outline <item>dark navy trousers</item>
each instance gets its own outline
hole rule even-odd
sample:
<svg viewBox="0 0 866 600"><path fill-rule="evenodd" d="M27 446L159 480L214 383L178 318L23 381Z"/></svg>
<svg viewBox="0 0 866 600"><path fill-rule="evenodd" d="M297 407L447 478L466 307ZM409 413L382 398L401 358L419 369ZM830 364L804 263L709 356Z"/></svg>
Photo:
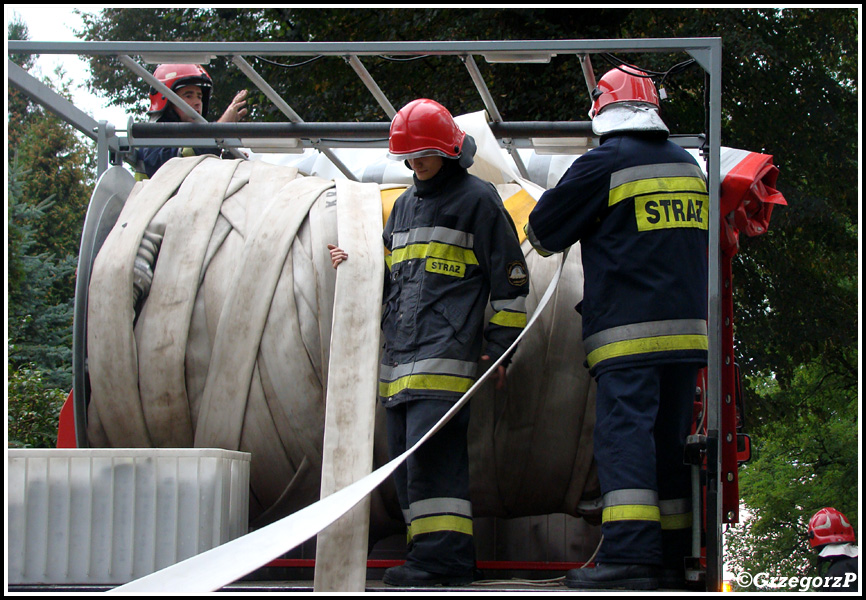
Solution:
<svg viewBox="0 0 866 600"><path fill-rule="evenodd" d="M690 433L698 371L702 365L686 363L607 370L597 375L597 403L594 448L604 505L602 520L603 542L597 558L598 563L644 564L683 569L683 557L690 555L691 515L691 468L683 462L684 441Z"/></svg>
<svg viewBox="0 0 866 600"><path fill-rule="evenodd" d="M469 470L468 447L469 405L467 404L438 432L410 456L394 473L397 494L408 530L408 545L407 564L431 573L448 575L469 573L475 567L475 552L469 491ZM411 447L432 428L453 405L451 401L425 399L406 402L386 409L389 452L394 459Z"/></svg>

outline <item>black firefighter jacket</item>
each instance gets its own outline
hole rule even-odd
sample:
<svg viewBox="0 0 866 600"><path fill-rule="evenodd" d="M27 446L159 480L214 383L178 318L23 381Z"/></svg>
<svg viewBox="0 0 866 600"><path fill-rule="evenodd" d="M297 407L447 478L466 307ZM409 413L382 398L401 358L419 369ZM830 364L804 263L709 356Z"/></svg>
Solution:
<svg viewBox="0 0 866 600"><path fill-rule="evenodd" d="M454 161L445 159L443 169L431 180L416 182L397 199L384 230L383 240L390 253L384 291L382 326L385 345L380 373L379 396L386 406L423 398L458 400L474 383L484 337L487 341L486 353L495 361L509 348L526 323L525 302L529 287L527 268L514 225L493 185L469 174ZM485 326L485 313L489 300L494 315Z"/></svg>
<svg viewBox="0 0 866 600"><path fill-rule="evenodd" d="M581 312L588 365L595 375L603 369L674 362L705 362L707 349L707 296L708 196L704 175L691 155L659 133L620 134L604 136L600 145L577 159L554 188L545 192L530 215L526 231L531 244L543 255L562 251L580 240L585 279L583 300L577 309Z"/></svg>

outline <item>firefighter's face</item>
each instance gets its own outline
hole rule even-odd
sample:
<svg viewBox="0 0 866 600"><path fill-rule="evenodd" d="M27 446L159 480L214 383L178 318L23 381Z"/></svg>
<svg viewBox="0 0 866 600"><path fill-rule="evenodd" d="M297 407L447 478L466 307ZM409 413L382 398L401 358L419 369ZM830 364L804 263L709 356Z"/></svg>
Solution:
<svg viewBox="0 0 866 600"><path fill-rule="evenodd" d="M202 91L200 87L196 85L186 85L175 91L187 104L200 114L202 113L203 106L202 95ZM175 107L176 110L182 121L187 122L192 122L193 120Z"/></svg>
<svg viewBox="0 0 866 600"><path fill-rule="evenodd" d="M443 157L434 155L410 159L408 161L411 168L414 172L419 181L425 181L435 176L443 166Z"/></svg>

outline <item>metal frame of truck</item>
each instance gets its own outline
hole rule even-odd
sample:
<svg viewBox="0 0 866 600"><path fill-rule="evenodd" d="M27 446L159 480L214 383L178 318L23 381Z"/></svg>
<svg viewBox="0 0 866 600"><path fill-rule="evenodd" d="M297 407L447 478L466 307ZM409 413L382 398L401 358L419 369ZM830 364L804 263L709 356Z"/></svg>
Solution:
<svg viewBox="0 0 866 600"><path fill-rule="evenodd" d="M710 223L720 223L721 54L722 38L651 39L478 41L353 42L66 42L8 41L8 52L24 54L66 54L115 56L134 74L175 100L180 100L131 56L139 56L144 63L174 62L207 64L215 56L231 56L234 64L284 113L289 123L257 123L207 124L199 114L194 125L130 123L125 137L118 135L113 125L92 118L7 58L7 81L97 143L98 174L121 161L131 147L148 145L212 146L216 143L232 152L252 139L287 137L323 152L349 179L354 176L331 150L336 147L350 147L363 143L367 148L371 137L387 142L389 122L395 110L362 63L362 57L385 55L395 56L450 55L460 59L468 70L490 118L491 130L511 155L522 176L527 172L515 148L531 146L533 138L592 137L590 122L508 122L503 120L473 58L480 55L490 62L546 62L554 55L576 55L590 91L595 85L590 56L600 53L682 52L690 55L707 74L707 130L704 134L677 138L683 146L702 149L707 161ZM723 287L730 293L730 282L720 256L720 228L709 227L709 356L706 396L706 445L700 450L706 461L706 589L719 591L722 580L722 524L737 521L736 431L730 430L736 383L723 380L725 367L733 363L733 349L723 342L723 330L731 328L730 322L723 325L725 297ZM306 123L243 58L249 56L328 56L342 58L353 69L388 116L388 121L369 123ZM83 378L78 379L74 389L83 389Z"/></svg>

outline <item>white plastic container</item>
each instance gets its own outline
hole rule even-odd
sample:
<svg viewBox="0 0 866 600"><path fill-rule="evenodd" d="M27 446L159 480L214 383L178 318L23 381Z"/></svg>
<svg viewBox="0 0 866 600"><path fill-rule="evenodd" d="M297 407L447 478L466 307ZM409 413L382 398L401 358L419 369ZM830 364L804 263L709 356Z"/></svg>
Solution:
<svg viewBox="0 0 866 600"><path fill-rule="evenodd" d="M249 480L250 454L216 449L75 449L69 450L11 449L7 451L8 551L8 584L123 584L151 573L248 533Z"/></svg>

